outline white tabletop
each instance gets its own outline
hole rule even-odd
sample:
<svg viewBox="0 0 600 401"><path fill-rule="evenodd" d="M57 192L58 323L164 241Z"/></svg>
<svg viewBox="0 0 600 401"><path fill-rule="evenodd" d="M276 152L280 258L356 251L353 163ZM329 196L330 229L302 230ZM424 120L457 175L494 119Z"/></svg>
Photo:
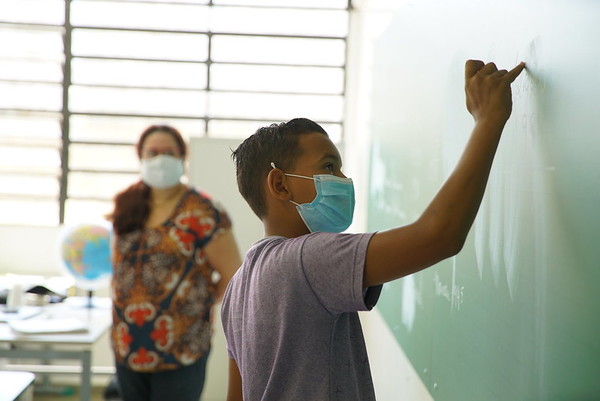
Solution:
<svg viewBox="0 0 600 401"><path fill-rule="evenodd" d="M42 312L27 319L27 322L39 322L41 331L51 326L57 322L66 321L71 322L75 321L80 322L85 329L84 331L70 332L40 333L23 333L12 329L8 323L0 323L0 343L47 344L83 345L91 346L109 329L112 320L110 299L97 297L93 299L92 307L88 307L87 298L71 297L61 303L44 305Z"/></svg>
<svg viewBox="0 0 600 401"><path fill-rule="evenodd" d="M0 401L13 401L23 393L33 382L35 378L35 374L28 372L0 371L0 393Z"/></svg>

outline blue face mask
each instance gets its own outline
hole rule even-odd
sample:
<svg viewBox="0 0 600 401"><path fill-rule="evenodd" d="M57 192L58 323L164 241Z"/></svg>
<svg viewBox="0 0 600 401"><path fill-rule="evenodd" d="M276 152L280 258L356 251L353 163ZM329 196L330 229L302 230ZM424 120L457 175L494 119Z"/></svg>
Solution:
<svg viewBox="0 0 600 401"><path fill-rule="evenodd" d="M355 203L353 181L349 178L342 178L330 174L314 175L313 177L284 173L285 175L295 177L314 180L317 194L314 200L310 203L299 204L293 201L303 221L311 232L324 232L339 233L347 229L352 222Z"/></svg>

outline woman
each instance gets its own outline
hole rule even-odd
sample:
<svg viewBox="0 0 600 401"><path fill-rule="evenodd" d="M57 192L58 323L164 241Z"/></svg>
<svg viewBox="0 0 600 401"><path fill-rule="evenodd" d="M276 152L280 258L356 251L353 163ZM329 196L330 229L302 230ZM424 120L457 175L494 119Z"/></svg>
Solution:
<svg viewBox="0 0 600 401"><path fill-rule="evenodd" d="M206 195L182 183L183 167L187 149L183 138L174 127L163 125L149 126L141 135L137 145L137 153L141 163L141 181L131 186L116 196L114 210L111 216L115 235L113 259L114 271L112 282L113 312L113 324L111 337L119 383L124 401L158 400L198 401L204 385L205 370L210 347L212 306L223 294L228 282L242 262L227 214Z"/></svg>

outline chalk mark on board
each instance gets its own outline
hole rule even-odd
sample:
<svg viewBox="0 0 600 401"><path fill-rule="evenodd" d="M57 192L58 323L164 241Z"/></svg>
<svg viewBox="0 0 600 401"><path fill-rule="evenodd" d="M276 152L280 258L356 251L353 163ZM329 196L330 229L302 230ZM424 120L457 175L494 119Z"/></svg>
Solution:
<svg viewBox="0 0 600 401"><path fill-rule="evenodd" d="M451 311L460 311L462 305L464 301L464 295L465 287L457 283L456 278L456 256L452 260L452 282L450 286L443 283L437 271L434 276L434 282L435 294L444 298L449 302Z"/></svg>
<svg viewBox="0 0 600 401"><path fill-rule="evenodd" d="M379 213L393 218L397 221L404 221L408 216L397 203L388 202L387 198L395 199L403 191L404 187L402 183L396 182L390 179L391 175L384 160L380 143L374 140L372 147L371 163L370 186L370 198L374 204Z"/></svg>
<svg viewBox="0 0 600 401"><path fill-rule="evenodd" d="M527 71L513 83L513 111L505 129L490 176L487 189L474 227L476 259L480 277L483 277L485 266L490 266L494 282L498 285L504 271L509 294L512 300L518 285L518 268L523 265L524 250L534 248L535 253L543 252L544 243L536 234L540 232L540 225L544 225L545 204L544 195L547 191L545 185L548 168L544 166L540 152L539 140L540 132L538 105L538 99L545 90L543 71L538 65L539 38L530 42L524 52L516 55L516 61L526 61Z"/></svg>

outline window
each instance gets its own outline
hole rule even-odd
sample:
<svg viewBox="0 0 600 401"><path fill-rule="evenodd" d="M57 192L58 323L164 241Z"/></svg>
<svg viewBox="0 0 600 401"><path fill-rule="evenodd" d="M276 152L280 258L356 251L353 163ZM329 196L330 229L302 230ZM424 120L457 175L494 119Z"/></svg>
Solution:
<svg viewBox="0 0 600 401"><path fill-rule="evenodd" d="M0 176L0 224L48 226L100 218L110 210L114 194L138 179L138 163L133 146L143 128L155 122L175 125L188 139L194 136L245 138L260 126L301 116L309 117L321 123L337 143L342 139L345 87L346 43L349 30L349 0L1 0L0 5Z"/></svg>

